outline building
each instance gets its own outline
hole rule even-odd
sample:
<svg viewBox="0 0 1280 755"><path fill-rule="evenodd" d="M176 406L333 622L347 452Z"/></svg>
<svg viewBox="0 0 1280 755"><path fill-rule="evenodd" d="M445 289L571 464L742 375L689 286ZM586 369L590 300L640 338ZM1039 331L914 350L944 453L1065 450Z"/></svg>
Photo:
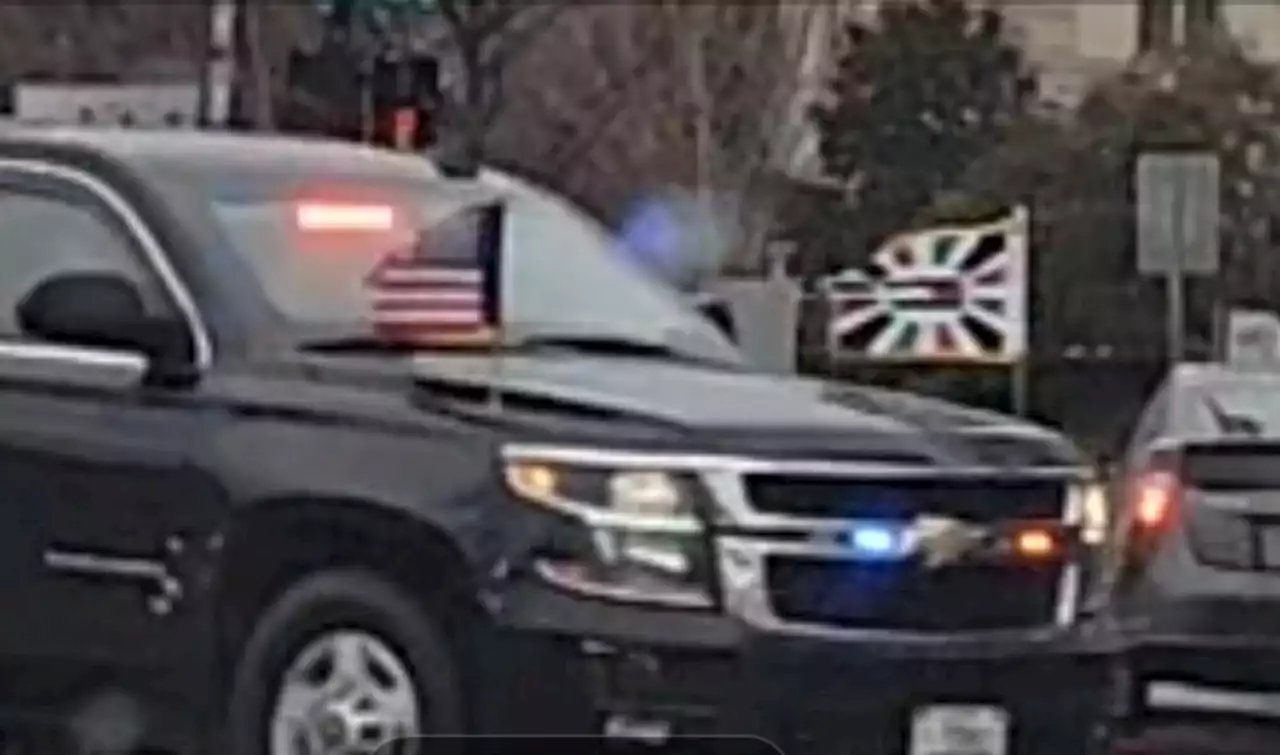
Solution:
<svg viewBox="0 0 1280 755"><path fill-rule="evenodd" d="M1069 105L1077 100L1092 80L1117 70L1144 50L1172 46L1223 32L1229 33L1259 59L1280 62L1280 4L1247 0L1001 0L1001 5L1019 40L1042 72L1042 89L1047 96Z"/></svg>

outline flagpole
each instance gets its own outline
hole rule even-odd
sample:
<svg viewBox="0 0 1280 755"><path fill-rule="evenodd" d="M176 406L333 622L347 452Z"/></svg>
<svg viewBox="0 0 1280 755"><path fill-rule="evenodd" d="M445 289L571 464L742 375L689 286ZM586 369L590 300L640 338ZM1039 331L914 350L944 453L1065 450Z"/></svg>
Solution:
<svg viewBox="0 0 1280 755"><path fill-rule="evenodd" d="M1021 260L1018 278L1012 279L1010 284L1022 286L1020 314L1023 320L1023 344L1012 367L1011 401L1015 416L1029 420L1032 410L1031 381L1032 354L1030 326L1032 318L1030 314L1032 281L1031 266L1031 223L1028 206L1016 206L1012 212L1012 224L1021 242L1020 248Z"/></svg>
<svg viewBox="0 0 1280 755"><path fill-rule="evenodd" d="M503 412L502 395L503 362L506 343L503 300L504 286L504 220L505 206L499 202L486 207L482 221L481 248L485 298L485 319L489 331L487 335L489 343L489 372L487 404L488 410L493 416Z"/></svg>
<svg viewBox="0 0 1280 755"><path fill-rule="evenodd" d="M501 414L503 409L501 384L503 372L502 364L503 356L503 329L499 325L490 339L490 355L489 360L490 368L488 400L487 404L489 412L495 415Z"/></svg>
<svg viewBox="0 0 1280 755"><path fill-rule="evenodd" d="M1028 357L1022 356L1013 363L1011 370L1011 404L1014 415L1023 418L1029 418L1031 409L1030 404L1030 367Z"/></svg>

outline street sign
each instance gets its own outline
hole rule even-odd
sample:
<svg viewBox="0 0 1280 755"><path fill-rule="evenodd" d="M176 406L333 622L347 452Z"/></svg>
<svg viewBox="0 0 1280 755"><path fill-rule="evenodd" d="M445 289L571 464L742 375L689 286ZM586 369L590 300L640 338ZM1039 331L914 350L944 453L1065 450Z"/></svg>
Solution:
<svg viewBox="0 0 1280 755"><path fill-rule="evenodd" d="M1021 207L1004 220L974 225L938 227L902 234L889 240L873 256L868 270L845 270L823 281L831 313L828 334L830 352L837 358L855 357L874 361L1014 364L1022 360L1027 350L1028 250L1029 222L1026 210Z"/></svg>
<svg viewBox="0 0 1280 755"><path fill-rule="evenodd" d="M1219 266L1219 216L1220 166L1217 156L1209 153L1147 153L1139 157L1136 173L1137 201L1137 265L1140 273L1153 276L1208 275L1215 273Z"/></svg>
<svg viewBox="0 0 1280 755"><path fill-rule="evenodd" d="M1218 271L1219 263L1220 164L1216 155L1205 153L1147 153L1139 157L1136 172L1137 204L1136 208L1137 264L1140 273L1166 278L1168 316L1167 355L1172 365L1182 361L1185 336L1185 303L1184 280L1188 275L1210 275Z"/></svg>

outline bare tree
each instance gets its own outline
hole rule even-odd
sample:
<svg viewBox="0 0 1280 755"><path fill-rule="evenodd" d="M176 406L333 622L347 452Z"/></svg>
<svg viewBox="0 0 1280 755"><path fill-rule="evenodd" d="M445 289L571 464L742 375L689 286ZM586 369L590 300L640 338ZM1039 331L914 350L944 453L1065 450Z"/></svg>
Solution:
<svg viewBox="0 0 1280 755"><path fill-rule="evenodd" d="M768 263L763 257L775 228L779 207L778 178L801 170L811 133L805 114L816 90L837 25L838 6L830 3L779 3L682 5L677 28L685 30L686 62L699 166L699 192L705 204L715 194L727 195L732 207L734 266L759 271Z"/></svg>
<svg viewBox="0 0 1280 755"><path fill-rule="evenodd" d="M277 125L276 103L285 100L288 57L291 50L318 36L321 20L315 10L300 3L292 4L269 2L265 0L238 0L237 25L236 75L240 111L236 120L249 124L256 130L273 130Z"/></svg>
<svg viewBox="0 0 1280 755"><path fill-rule="evenodd" d="M140 64L144 66L158 60L169 60L194 66L200 47L200 7L194 3L91 2L87 0L71 0L59 4L11 3L0 6L0 27L5 31L5 43L0 51L0 73L7 81L36 76L48 78L128 78Z"/></svg>
<svg viewBox="0 0 1280 755"><path fill-rule="evenodd" d="M452 132L460 137L456 150L463 170L473 171L485 157L488 132L503 103L507 72L518 60L529 44L551 25L568 4L559 0L538 4L527 4L510 0L438 0L438 11L444 23L446 48L455 58L458 83L448 111Z"/></svg>
<svg viewBox="0 0 1280 755"><path fill-rule="evenodd" d="M737 266L759 267L776 210L775 177L794 168L804 153L808 80L815 77L814 50L826 46L835 6L822 3L798 4L781 1L749 3L661 3L579 6L544 33L521 67L511 73L503 116L494 138L495 153L551 181L562 191L585 200L611 220L637 191L675 186L689 190L708 215L726 218L719 230L728 235Z"/></svg>

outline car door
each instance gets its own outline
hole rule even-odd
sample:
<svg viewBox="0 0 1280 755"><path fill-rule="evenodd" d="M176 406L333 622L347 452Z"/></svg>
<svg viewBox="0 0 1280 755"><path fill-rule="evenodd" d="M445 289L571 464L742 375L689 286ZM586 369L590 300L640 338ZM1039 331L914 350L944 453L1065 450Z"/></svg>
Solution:
<svg viewBox="0 0 1280 755"><path fill-rule="evenodd" d="M90 271L117 273L134 281L152 312L170 309L196 329L202 327L145 222L117 192L82 172L42 162L0 158L0 612L0 651L11 659L72 658L117 664L152 663L194 653L193 636L207 617L197 616L189 597L199 577L203 541L221 514L221 498L213 479L199 463L212 416L191 389L162 389L144 386L145 359L139 354L40 341L21 331L14 310L32 286L58 273Z"/></svg>

